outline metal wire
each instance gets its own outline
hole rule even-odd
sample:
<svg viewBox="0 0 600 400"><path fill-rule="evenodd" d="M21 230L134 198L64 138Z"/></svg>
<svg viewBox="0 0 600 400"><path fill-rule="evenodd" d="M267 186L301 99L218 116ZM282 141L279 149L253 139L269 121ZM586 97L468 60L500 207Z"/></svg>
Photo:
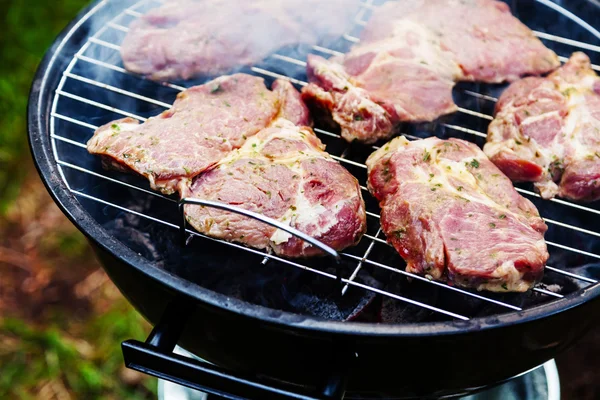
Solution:
<svg viewBox="0 0 600 400"><path fill-rule="evenodd" d="M167 200L172 203L176 213L176 201L163 195L85 168L61 159L56 148L56 141L86 149L86 144L62 136L56 130L56 121L59 120L89 129L91 135L97 126L57 111L58 103L65 98L143 121L147 119L115 106L97 101L69 92L65 87L66 82L74 81L143 102L168 109L172 105L118 86L109 85L73 72L73 68L77 63L90 64L115 72L143 80L144 78L116 65L89 56L84 54L92 44L116 51L121 50L119 45L99 38L108 30L127 32L128 28L118 22L125 15L136 18L144 14L138 10L150 0L143 0L126 9L92 36L87 41L75 55L65 70L58 86L52 105L50 127L53 153L59 168L60 175L74 195L110 206L176 229L178 225L156 218L71 188L62 168L67 168L99 178ZM375 235L365 235L365 239L370 241L362 257L346 253L340 253L343 258L357 262L356 266L349 277L340 279L344 286L341 292L345 293L350 286L360 288L457 319L468 320L468 317L393 293L360 283L355 280L361 268L366 264L430 284L442 289L451 291L508 309L520 311L520 307L490 298L481 294L428 279L370 259L377 243L388 246L386 240L379 237L381 233L380 228ZM194 231L185 230L189 234L264 256L264 260L276 260L285 264L335 280L337 276L307 266L299 262L286 259L237 244L209 237ZM588 50L600 52L600 47L541 32L534 32L540 39L553 41ZM546 223L575 231L585 235L600 237L600 233L552 219L545 218ZM590 284L597 284L597 280L547 265L545 270ZM262 68L250 67L254 73L265 76L287 79L300 87L308 83ZM600 259L600 255L554 242L546 241L549 246ZM579 210L600 215L600 211L595 209L560 199L551 199L552 202ZM486 134L466 127L450 124L440 124L447 128L478 137L486 137ZM346 158L347 150L338 156L332 154L333 158L344 164L365 169L365 164ZM284 55L274 54L272 58L298 66L304 67L307 62ZM463 114L489 121L492 116L462 107L457 110ZM377 7L369 0L363 4L356 21L360 25L365 24L362 19L367 11ZM498 101L495 97L464 89L463 93L476 98L492 102ZM331 55L339 55L343 52L319 46L312 46L313 51ZM342 140L339 134L316 128L313 130L320 135ZM537 286L534 291L544 295L559 298L564 296ZM531 197L540 197L535 193L526 189L516 188L521 194ZM164 81L164 86L180 91L187 88ZM347 34L342 37L349 42L357 44L360 40L356 37ZM369 218L379 219L379 214L367 212ZM405 134L410 140L418 140L422 138ZM363 184L360 189L368 191Z"/></svg>
<svg viewBox="0 0 600 400"><path fill-rule="evenodd" d="M184 212L184 205L195 205L205 207L211 207L239 214L255 219L291 234L305 241L318 248L333 258L338 264L341 258L337 251L312 237L286 224L265 216L261 214L227 204L213 201L194 198L184 198L179 201L179 205L181 217L181 223L180 227L185 238L186 220Z"/></svg>

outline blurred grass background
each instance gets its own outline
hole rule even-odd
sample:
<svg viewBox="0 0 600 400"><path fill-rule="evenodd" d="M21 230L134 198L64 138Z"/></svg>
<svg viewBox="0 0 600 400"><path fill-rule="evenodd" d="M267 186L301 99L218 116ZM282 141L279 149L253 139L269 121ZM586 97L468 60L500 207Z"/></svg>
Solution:
<svg viewBox="0 0 600 400"><path fill-rule="evenodd" d="M0 32L0 323L0 399L135 399L156 398L156 380L124 368L119 342L130 338L145 339L150 328L126 301L106 276L94 257L84 238L61 213L50 198L38 177L31 160L27 143L26 110L29 89L36 69L46 50L60 31L88 2L81 0L61 0L53 2L42 0L0 0L0 13L3 23Z"/></svg>
<svg viewBox="0 0 600 400"><path fill-rule="evenodd" d="M127 338L145 339L150 328L125 300L103 272L83 237L61 213L50 198L39 179L31 160L27 144L26 109L29 89L37 66L46 50L60 31L88 3L83 0L60 0L53 2L42 0L0 0L0 18L4 19L0 33L0 359L0 399L137 399L156 398L156 380L124 368L119 343ZM600 399L600 324L596 324L577 346L557 359L564 399Z"/></svg>

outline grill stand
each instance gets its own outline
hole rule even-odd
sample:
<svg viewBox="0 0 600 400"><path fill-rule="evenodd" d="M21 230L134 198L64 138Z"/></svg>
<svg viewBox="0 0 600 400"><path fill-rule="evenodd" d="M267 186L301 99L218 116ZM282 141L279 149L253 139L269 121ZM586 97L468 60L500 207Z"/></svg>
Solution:
<svg viewBox="0 0 600 400"><path fill-rule="evenodd" d="M345 348L338 345L335 360L339 360L331 368L332 373L316 390L307 391L294 385L277 382L250 374L237 373L200 360L188 358L173 352L192 310L184 299L176 299L167 306L160 321L154 328L144 343L136 340L129 340L122 343L122 349L126 366L137 371L196 390L230 399L296 399L300 400L335 399L343 399L349 370L357 357L356 353L340 349Z"/></svg>

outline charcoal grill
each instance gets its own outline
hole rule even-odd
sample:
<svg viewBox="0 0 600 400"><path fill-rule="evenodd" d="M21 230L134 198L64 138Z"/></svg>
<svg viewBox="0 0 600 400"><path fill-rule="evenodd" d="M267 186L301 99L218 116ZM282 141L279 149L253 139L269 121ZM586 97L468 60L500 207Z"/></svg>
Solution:
<svg viewBox="0 0 600 400"><path fill-rule="evenodd" d="M155 326L146 343L131 340L122 344L127 366L185 385L233 398L342 398L376 398L443 397L473 392L500 382L542 364L575 342L592 322L598 310L600 267L599 203L582 205L560 199L542 201L529 185L518 185L517 190L535 203L549 227L546 237L551 256L542 283L526 294L495 294L461 289L405 272L401 258L388 246L379 227L378 205L366 190L365 159L377 146L348 145L334 129L314 128L332 155L360 180L367 206L368 232L358 246L340 253L340 264L329 258L292 260L207 237L184 227L176 199L154 192L142 178L102 169L100 161L85 150L85 143L99 125L127 115L143 121L169 107L178 92L209 78L183 82L156 83L130 73L122 67L118 50L130 22L161 2L155 0L129 1L101 0L89 6L61 33L39 67L31 91L29 105L29 139L36 166L51 195L72 222L87 236L110 277L134 306ZM540 0L511 1L513 12L565 61L572 51L584 50L595 63L600 63L600 36L597 30L600 5L595 1L576 2ZM496 99L505 85L458 84L454 93L460 111L433 123L403 126L400 132L413 141L429 136L466 138L482 146ZM345 36L316 45L284 48L256 65L239 68L268 80L283 77L300 87L306 84L304 59L309 52L327 56L342 54L357 42L362 27L380 0L365 0L355 20L356 24ZM192 362L171 352L177 343L214 364Z"/></svg>

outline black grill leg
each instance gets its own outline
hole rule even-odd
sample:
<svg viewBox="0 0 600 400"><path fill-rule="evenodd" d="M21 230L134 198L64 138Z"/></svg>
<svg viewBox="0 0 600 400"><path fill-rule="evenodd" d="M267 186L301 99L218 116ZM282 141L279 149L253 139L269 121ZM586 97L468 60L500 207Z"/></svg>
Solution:
<svg viewBox="0 0 600 400"><path fill-rule="evenodd" d="M152 330L145 343L155 347L162 351L169 352L173 351L185 327L190 311L186 305L188 302L174 300L168 304L162 316L160 321Z"/></svg>

